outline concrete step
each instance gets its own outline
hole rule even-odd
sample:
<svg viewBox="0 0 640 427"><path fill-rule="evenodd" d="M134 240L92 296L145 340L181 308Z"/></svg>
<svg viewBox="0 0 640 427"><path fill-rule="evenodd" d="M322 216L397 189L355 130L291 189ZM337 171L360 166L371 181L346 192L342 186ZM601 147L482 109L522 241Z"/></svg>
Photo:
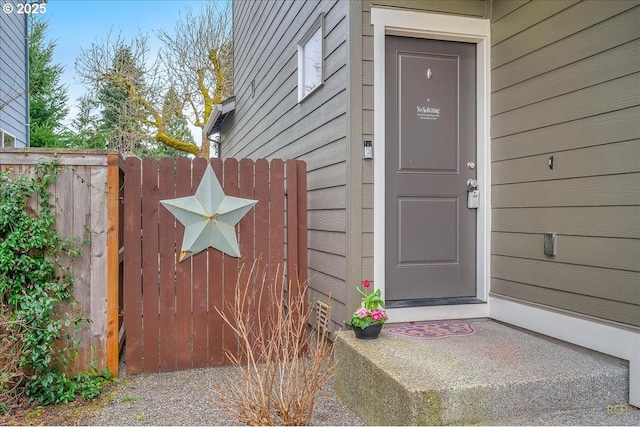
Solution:
<svg viewBox="0 0 640 427"><path fill-rule="evenodd" d="M424 340L391 335L384 328L378 340L369 341L357 340L352 331L338 332L335 351L338 368L335 384L336 391L346 404L368 424L375 425L510 424L518 424L517 419L530 420L543 414L560 413L567 411L601 411L606 413L608 407L628 403L628 364L624 361L554 340L529 333L489 320L469 321L476 331L475 335Z"/></svg>
<svg viewBox="0 0 640 427"><path fill-rule="evenodd" d="M627 405L621 404L605 408L572 410L557 412L542 413L540 414L514 418L497 422L493 425L528 426L636 426L640 426L640 409Z"/></svg>

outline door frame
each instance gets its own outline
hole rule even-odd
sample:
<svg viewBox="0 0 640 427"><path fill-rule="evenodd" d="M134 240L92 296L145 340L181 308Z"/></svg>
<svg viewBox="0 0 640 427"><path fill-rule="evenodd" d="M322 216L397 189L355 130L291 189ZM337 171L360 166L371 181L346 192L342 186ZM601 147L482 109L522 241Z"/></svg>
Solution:
<svg viewBox="0 0 640 427"><path fill-rule="evenodd" d="M477 213L476 260L476 296L486 304L476 304L388 309L390 322L400 322L460 318L489 317L490 258L491 190L490 118L490 23L488 19L466 17L387 8L371 7L371 23L374 28L374 101L374 144L375 150L374 175L374 286L385 294L385 263L379 260L385 260L385 88L385 35L393 35L472 43L476 44L476 92L477 106L476 110L477 172L478 188L480 192L480 206Z"/></svg>

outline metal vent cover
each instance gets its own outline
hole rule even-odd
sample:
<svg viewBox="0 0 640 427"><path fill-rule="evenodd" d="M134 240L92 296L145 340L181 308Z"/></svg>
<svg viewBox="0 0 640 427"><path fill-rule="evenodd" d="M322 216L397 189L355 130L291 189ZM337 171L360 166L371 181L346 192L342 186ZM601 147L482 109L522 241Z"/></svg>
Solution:
<svg viewBox="0 0 640 427"><path fill-rule="evenodd" d="M316 303L316 314L317 326L318 330L323 331L329 331L329 311L330 307L327 303L318 300Z"/></svg>

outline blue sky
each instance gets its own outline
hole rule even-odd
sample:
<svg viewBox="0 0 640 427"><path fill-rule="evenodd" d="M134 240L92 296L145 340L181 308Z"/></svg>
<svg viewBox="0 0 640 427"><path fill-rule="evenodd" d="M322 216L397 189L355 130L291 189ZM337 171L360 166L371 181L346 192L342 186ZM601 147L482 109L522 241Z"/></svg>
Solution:
<svg viewBox="0 0 640 427"><path fill-rule="evenodd" d="M48 21L48 38L56 42L54 54L54 62L64 67L63 83L69 87L69 103L72 108L71 115L76 115L73 107L77 100L86 90L74 80L75 73L74 62L83 48L88 49L95 40L105 38L112 27L115 35L120 31L124 38L129 40L140 32L149 33L151 47L158 47L153 31L161 28L172 29L181 11L184 13L186 6L198 11L203 1L197 0L48 0L45 17Z"/></svg>

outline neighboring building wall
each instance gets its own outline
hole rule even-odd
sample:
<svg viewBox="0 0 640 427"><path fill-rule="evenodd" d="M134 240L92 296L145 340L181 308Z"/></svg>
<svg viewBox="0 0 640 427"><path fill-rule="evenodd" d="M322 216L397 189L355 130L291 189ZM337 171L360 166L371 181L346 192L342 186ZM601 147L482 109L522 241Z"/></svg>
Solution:
<svg viewBox="0 0 640 427"><path fill-rule="evenodd" d="M334 302L331 309L335 327L342 326L341 321L348 318L344 304L346 297L346 241L347 107L347 43L349 2L345 0L317 1L244 1L234 0L233 4L234 22L234 94L236 98L236 111L224 124L221 134L221 152L223 158L230 157L301 159L307 161L309 245L309 262L311 285L320 299L325 300L330 292ZM297 99L298 71L297 45L321 13L325 13L324 32L325 85L299 104Z"/></svg>
<svg viewBox="0 0 640 427"><path fill-rule="evenodd" d="M18 15L15 8L12 13L0 13L0 129L16 137L16 147L26 147L28 143L28 88L27 65L27 14ZM13 1L1 0L0 4L18 4ZM0 138L0 147L3 142Z"/></svg>
<svg viewBox="0 0 640 427"><path fill-rule="evenodd" d="M494 1L492 13L492 285L492 295L638 329L640 325L640 6L637 1L532 1L528 2ZM557 256L547 257L543 253L543 236L545 232L557 232ZM547 164L551 155L554 161L553 170Z"/></svg>

